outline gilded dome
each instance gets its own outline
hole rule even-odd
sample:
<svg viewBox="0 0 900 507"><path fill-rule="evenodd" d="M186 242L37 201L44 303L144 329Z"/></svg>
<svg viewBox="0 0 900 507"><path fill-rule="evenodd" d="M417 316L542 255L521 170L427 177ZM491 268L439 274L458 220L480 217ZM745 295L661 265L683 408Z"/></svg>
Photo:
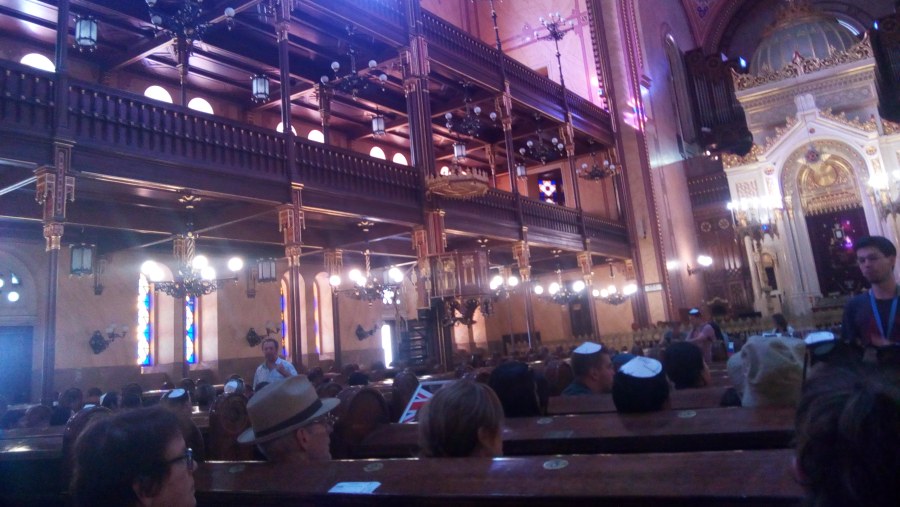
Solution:
<svg viewBox="0 0 900 507"><path fill-rule="evenodd" d="M833 51L844 51L859 42L856 36L834 19L814 10L807 5L796 5L792 4L781 10L776 22L767 31L752 57L749 70L752 75L766 74L777 71L793 61L796 53L807 59L814 58L825 58Z"/></svg>

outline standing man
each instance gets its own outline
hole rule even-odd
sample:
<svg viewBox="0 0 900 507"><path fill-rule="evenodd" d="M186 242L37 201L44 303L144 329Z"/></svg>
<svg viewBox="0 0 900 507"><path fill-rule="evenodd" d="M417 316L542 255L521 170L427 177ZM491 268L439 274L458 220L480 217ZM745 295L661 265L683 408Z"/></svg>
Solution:
<svg viewBox="0 0 900 507"><path fill-rule="evenodd" d="M701 312L698 308L693 308L687 313L689 314L690 322L693 327L686 341L692 343L701 349L705 361L707 365L712 364L712 348L716 338L715 330L711 324L703 319Z"/></svg>
<svg viewBox="0 0 900 507"><path fill-rule="evenodd" d="M879 354L895 347L900 347L900 327L897 323L898 303L898 286L893 273L896 257L896 248L887 238L879 236L861 237L856 243L854 249L862 275L869 283L871 287L868 292L853 297L846 303L841 329L842 341L855 348Z"/></svg>
<svg viewBox="0 0 900 507"><path fill-rule="evenodd" d="M264 354L265 360L256 370L253 382L254 389L262 382L272 383L280 382L289 377L297 375L297 371L291 363L277 356L277 353L279 344L277 340L269 337L264 339L261 346Z"/></svg>

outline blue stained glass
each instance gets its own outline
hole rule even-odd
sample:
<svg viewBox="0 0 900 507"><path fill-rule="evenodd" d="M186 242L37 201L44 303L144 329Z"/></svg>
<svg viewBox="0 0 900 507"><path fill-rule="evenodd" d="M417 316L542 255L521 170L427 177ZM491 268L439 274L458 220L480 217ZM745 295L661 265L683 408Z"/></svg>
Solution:
<svg viewBox="0 0 900 507"><path fill-rule="evenodd" d="M185 326L185 359L188 364L196 364L197 359L196 352L196 318L196 298L185 298L185 305L186 319Z"/></svg>

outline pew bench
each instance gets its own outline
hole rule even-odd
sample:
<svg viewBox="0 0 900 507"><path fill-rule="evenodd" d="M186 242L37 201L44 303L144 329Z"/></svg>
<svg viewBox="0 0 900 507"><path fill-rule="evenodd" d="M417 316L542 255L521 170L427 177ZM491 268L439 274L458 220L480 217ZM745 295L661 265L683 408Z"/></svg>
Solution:
<svg viewBox="0 0 900 507"><path fill-rule="evenodd" d="M486 458L363 460L342 460L318 464L281 465L253 462L212 462L203 464L194 474L198 506L269 506L300 505L355 506L364 505L394 507L399 506L455 507L462 506L539 506L543 505L606 506L796 506L801 504L804 493L791 474L793 450L764 450L663 454ZM354 489L361 492L354 494L330 492L336 488Z"/></svg>
<svg viewBox="0 0 900 507"><path fill-rule="evenodd" d="M786 448L790 446L794 433L794 408L714 408L704 410L666 411L647 414L624 415L615 413L507 419L504 424L503 437L504 454L509 456L563 454L679 452ZM351 449L351 458L398 458L415 456L418 452L418 424L391 424L378 427Z"/></svg>
<svg viewBox="0 0 900 507"><path fill-rule="evenodd" d="M610 393L595 395L569 396L554 396L549 398L548 414L553 415L607 413L617 412ZM728 387L724 386L709 387L694 389L673 390L670 394L671 410L677 410L715 408L720 406L721 399Z"/></svg>

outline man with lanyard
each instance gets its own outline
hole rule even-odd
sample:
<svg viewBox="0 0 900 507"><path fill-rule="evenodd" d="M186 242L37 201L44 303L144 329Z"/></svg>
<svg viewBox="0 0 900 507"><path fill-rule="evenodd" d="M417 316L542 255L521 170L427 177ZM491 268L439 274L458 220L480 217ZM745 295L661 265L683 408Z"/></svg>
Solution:
<svg viewBox="0 0 900 507"><path fill-rule="evenodd" d="M900 324L897 323L899 294L893 271L896 259L896 248L887 238L879 236L871 236L858 239L854 248L859 266L863 276L871 286L868 292L854 297L848 301L845 307L841 330L842 339L844 343L864 352L864 360L874 361L876 355L893 350L900 345Z"/></svg>

